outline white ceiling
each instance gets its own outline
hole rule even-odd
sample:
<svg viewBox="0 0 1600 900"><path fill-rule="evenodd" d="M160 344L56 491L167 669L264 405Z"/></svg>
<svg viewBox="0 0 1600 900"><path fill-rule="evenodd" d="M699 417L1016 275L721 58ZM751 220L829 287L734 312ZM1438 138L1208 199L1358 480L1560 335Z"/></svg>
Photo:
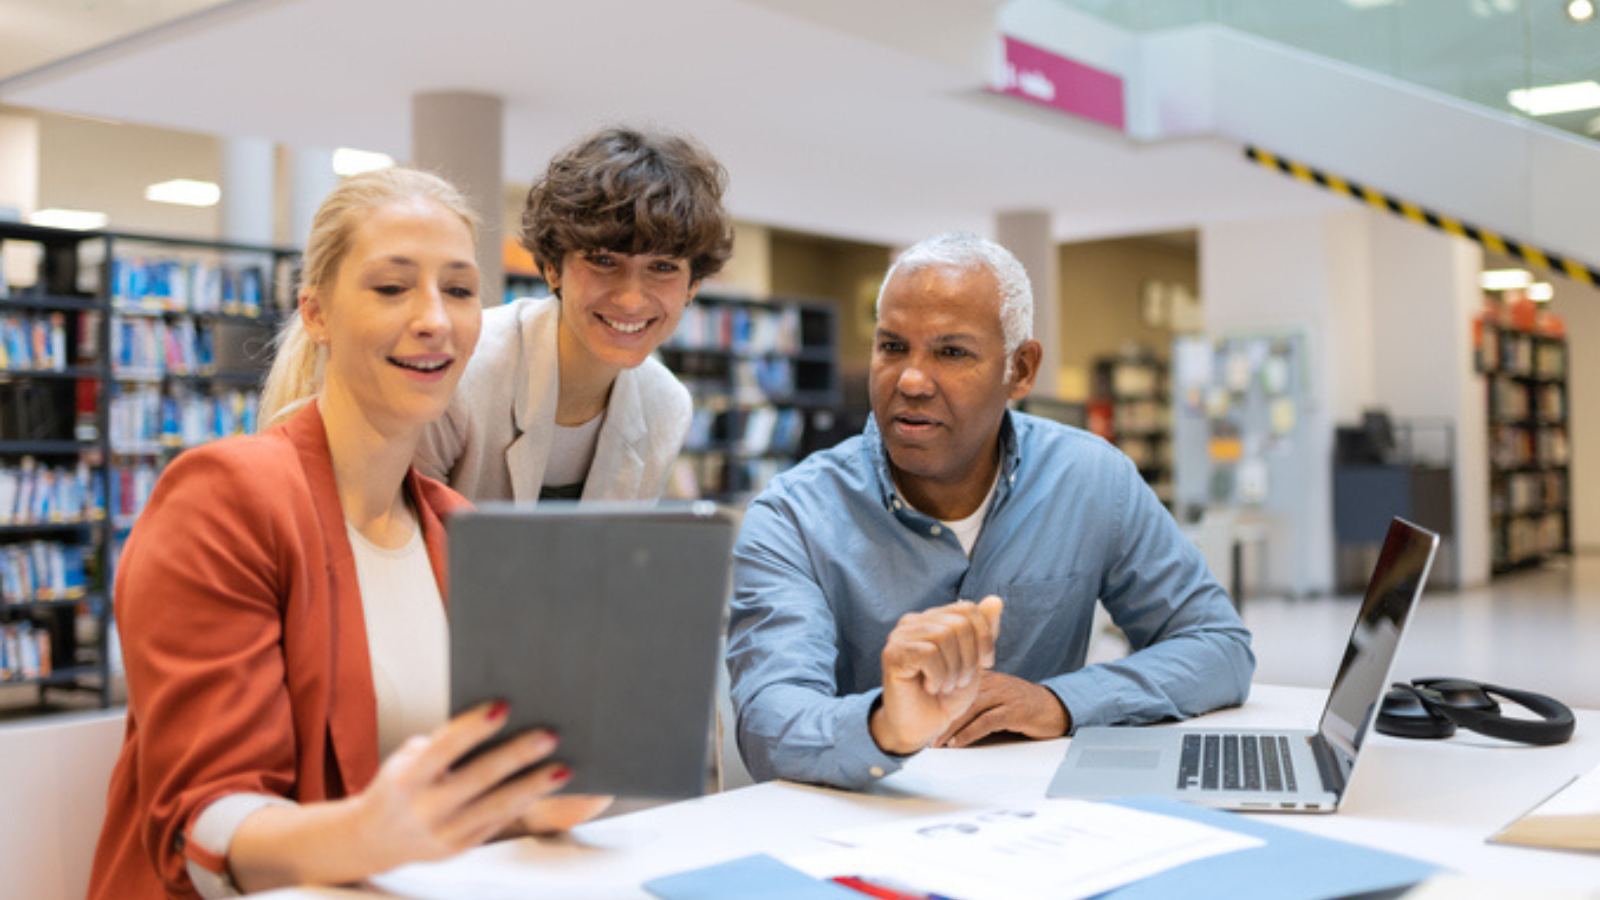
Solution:
<svg viewBox="0 0 1600 900"><path fill-rule="evenodd" d="M1237 145L1219 139L1140 145L1111 130L985 93L983 65L993 0L431 0L239 0L108 48L0 81L0 102L222 135L264 138L290 145L362 148L408 157L411 96L427 90L474 90L497 94L506 100L505 163L508 178L526 182L558 148L600 123L646 121L691 132L708 145L731 170L730 206L739 219L806 231L895 244L954 227L988 232L999 209L1050 209L1061 240L1188 228L1210 221L1335 208L1345 202L1246 163Z"/></svg>

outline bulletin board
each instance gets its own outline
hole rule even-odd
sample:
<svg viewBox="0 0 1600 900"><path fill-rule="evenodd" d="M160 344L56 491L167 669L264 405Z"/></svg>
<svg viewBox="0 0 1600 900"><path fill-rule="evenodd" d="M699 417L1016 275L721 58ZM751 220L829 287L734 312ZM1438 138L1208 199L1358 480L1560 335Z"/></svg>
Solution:
<svg viewBox="0 0 1600 900"><path fill-rule="evenodd" d="M1182 506L1197 508L1221 506L1272 507L1292 504L1296 483L1304 477L1305 419L1311 390L1305 338L1301 332L1223 337L1183 337L1175 341L1172 362L1176 463L1176 501Z"/></svg>

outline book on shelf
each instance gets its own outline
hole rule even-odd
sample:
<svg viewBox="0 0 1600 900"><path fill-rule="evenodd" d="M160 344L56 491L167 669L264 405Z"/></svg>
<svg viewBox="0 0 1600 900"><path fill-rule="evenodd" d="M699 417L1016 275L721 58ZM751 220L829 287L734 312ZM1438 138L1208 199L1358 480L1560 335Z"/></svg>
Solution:
<svg viewBox="0 0 1600 900"><path fill-rule="evenodd" d="M93 467L81 460L73 466L41 466L33 457L23 457L16 465L0 465L0 525L31 525L93 521L104 517L103 490Z"/></svg>
<svg viewBox="0 0 1600 900"><path fill-rule="evenodd" d="M0 680L7 681L43 678L52 674L52 644L49 630L25 621L0 626Z"/></svg>
<svg viewBox="0 0 1600 900"><path fill-rule="evenodd" d="M42 313L0 313L0 371L64 371L69 365L66 334L66 316L60 312Z"/></svg>
<svg viewBox="0 0 1600 900"><path fill-rule="evenodd" d="M255 264L224 264L204 259L122 257L113 260L113 281L112 302L115 309L127 312L181 312L255 317L262 314L265 277L262 266Z"/></svg>
<svg viewBox="0 0 1600 900"><path fill-rule="evenodd" d="M79 598L86 594L87 582L82 545L40 541L0 546L0 600L7 604L23 604L41 601L71 600Z"/></svg>

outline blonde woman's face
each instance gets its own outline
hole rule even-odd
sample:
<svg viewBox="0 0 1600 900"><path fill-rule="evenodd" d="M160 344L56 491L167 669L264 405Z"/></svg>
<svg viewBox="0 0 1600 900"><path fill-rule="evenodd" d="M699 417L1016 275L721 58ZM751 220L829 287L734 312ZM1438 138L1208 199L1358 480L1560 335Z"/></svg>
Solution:
<svg viewBox="0 0 1600 900"><path fill-rule="evenodd" d="M459 216L434 201L417 198L377 207L355 228L348 253L340 264L330 290L310 294L301 309L307 329L327 351L324 393L354 400L364 416L381 426L418 427L442 415L476 344L481 326L480 277L472 234Z"/></svg>

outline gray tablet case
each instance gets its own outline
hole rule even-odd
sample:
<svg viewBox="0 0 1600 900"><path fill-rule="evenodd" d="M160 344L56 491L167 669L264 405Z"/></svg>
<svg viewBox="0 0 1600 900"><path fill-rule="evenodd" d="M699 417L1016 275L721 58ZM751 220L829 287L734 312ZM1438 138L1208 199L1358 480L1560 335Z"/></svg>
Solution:
<svg viewBox="0 0 1600 900"><path fill-rule="evenodd" d="M729 594L733 517L708 503L667 506L544 502L535 507L490 503L449 520L451 707L454 714L496 697L510 701L508 736L535 726L553 727L561 741L554 756L575 771L568 792L678 799L702 794L707 780L716 673L724 611Z"/></svg>

